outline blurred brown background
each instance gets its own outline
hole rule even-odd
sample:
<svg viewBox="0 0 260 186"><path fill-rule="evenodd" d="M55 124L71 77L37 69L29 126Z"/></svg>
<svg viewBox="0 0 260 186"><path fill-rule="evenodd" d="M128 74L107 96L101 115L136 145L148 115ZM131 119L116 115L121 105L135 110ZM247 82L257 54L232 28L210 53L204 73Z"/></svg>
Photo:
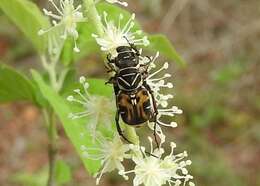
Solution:
<svg viewBox="0 0 260 186"><path fill-rule="evenodd" d="M137 18L142 24L145 31L152 33L164 33L172 40L177 50L187 62L187 66L183 69L177 65L172 65L173 78L175 95L174 104L183 109L185 114L176 117L180 127L167 132L171 139L176 142L180 151L187 150L193 163L190 170L195 179L196 186L260 186L260 180L260 69L260 0L145 0L129 1L129 10L137 13ZM46 178L46 169L48 161L47 154L47 137L40 111L28 103L17 103L0 105L0 186L37 186L37 181L27 181L33 179L38 180ZM7 18L0 11L0 60L27 73L30 68L40 68L39 63L34 63L37 59L30 44ZM73 179L67 186L94 186L96 181L87 175L72 147L60 127L60 146L59 157L69 163L73 171ZM78 64L82 73L94 76L104 76L105 69L95 56L84 60ZM112 173L102 181L101 186L124 186L131 185ZM41 7L46 6L46 1L36 1ZM89 63L88 67L84 66L85 62Z"/></svg>

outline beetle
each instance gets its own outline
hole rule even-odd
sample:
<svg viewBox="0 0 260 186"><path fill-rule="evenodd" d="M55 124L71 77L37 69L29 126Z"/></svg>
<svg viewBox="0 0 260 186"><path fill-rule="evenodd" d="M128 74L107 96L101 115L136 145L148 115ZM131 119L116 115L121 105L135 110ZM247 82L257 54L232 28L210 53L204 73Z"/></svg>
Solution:
<svg viewBox="0 0 260 186"><path fill-rule="evenodd" d="M140 57L140 54L135 45L131 43L125 38L128 42L129 46L120 46L116 48L118 55L112 59L110 54L107 55L108 64L107 62L108 72L114 72L114 74L107 83L113 84L114 92L115 93L117 110L115 118L117 130L120 136L125 140L130 143L132 143L124 136L119 124L119 117L121 116L122 120L127 124L131 126L137 127L141 126L148 121L155 122L154 127L154 135L157 146L159 147L156 135L157 115L158 114L156 102L154 97L153 92L150 87L146 82L146 78L148 74L148 70L149 62L147 64L141 65L139 61Z"/></svg>

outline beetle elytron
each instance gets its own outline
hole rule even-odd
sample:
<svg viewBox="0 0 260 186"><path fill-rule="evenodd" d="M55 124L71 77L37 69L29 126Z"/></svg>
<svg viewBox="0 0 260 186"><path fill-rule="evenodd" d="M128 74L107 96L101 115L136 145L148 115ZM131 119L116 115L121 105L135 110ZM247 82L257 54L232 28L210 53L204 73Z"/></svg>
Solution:
<svg viewBox="0 0 260 186"><path fill-rule="evenodd" d="M146 78L148 74L147 70L148 70L149 63L142 65L139 62L140 54L139 52L133 43L131 43L125 38L128 42L129 46L120 46L116 48L118 55L113 59L111 59L111 55L107 55L108 65L108 72L113 72L116 74L106 83L113 83L114 91L116 98L117 113L115 118L117 130L120 136L128 142L132 143L124 136L119 124L119 115L122 119L126 124L137 127L148 121L155 122L154 127L154 135L157 146L159 146L156 136L156 123L158 111L157 112L157 107L153 93L150 87L146 82Z"/></svg>

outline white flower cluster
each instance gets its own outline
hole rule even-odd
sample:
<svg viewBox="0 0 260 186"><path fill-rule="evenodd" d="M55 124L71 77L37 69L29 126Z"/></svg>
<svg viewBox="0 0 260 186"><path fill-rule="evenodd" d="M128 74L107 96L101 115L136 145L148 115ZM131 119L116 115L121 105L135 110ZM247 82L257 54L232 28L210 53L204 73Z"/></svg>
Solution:
<svg viewBox="0 0 260 186"><path fill-rule="evenodd" d="M184 160L187 156L187 152L180 153L175 155L174 150L176 147L175 143L171 142L171 151L169 155L164 156L164 149L162 148L163 140L160 144L160 147L155 149L153 147L152 138L148 137L150 144L150 154L153 154L153 156L147 154L144 147L141 147L141 154L140 151L139 146L130 145L130 148L135 152L132 158L136 165L134 169L129 171L124 171L120 170L119 174L125 176L130 173L135 173L135 177L133 181L133 186L138 186L143 184L146 186L160 186L166 184L177 186L182 184L185 185L188 181L190 186L194 185L194 183L189 181L194 178L190 175L188 173L186 166L191 165L191 160Z"/></svg>
<svg viewBox="0 0 260 186"><path fill-rule="evenodd" d="M39 30L38 34L41 35L51 31L56 28L61 28L64 32L61 36L61 38L65 40L69 36L71 36L74 40L74 49L75 53L80 51L77 45L76 40L77 40L79 35L77 29L77 23L82 22L86 20L84 17L82 12L80 11L82 6L80 5L75 8L74 5L74 0L60 0L59 7L54 3L54 0L49 0L49 1L53 6L55 9L57 13L56 14L51 11L49 11L45 9L43 9L44 14L50 17L54 20L52 20L53 26L47 29L43 29Z"/></svg>
<svg viewBox="0 0 260 186"><path fill-rule="evenodd" d="M147 37L142 35L142 31L140 30L136 30L133 32L131 32L135 25L134 21L135 17L135 14L132 14L132 15L128 21L127 20L124 26L121 25L121 21L125 19L124 18L122 14L119 15L119 18L117 26L115 24L112 20L108 21L107 16L109 15L105 12L103 13L104 27L103 25L104 34L103 36L99 36L95 34L91 35L96 39L97 43L101 46L101 50L105 52L110 54L112 58L116 57L117 53L116 48L120 46L128 46L129 44L128 42L132 43L136 45L142 45L146 46L149 45L149 41Z"/></svg>
<svg viewBox="0 0 260 186"><path fill-rule="evenodd" d="M169 82L166 82L166 79L170 78L172 74L164 73L163 72L163 71L168 69L169 65L168 62L165 62L164 65L157 70L155 72L154 70L156 67L155 63L156 59L158 59L159 55L158 51L155 56L149 59L146 57L140 57L140 63L143 65L149 64L148 69L148 76L146 79L147 84L150 86L153 91L154 96L158 109L157 124L161 125L162 126L173 127L173 128L177 127L177 123L172 121L169 123L165 123L160 119L164 116L168 117L172 117L176 115L177 114L182 114L182 110L175 106L169 107L171 108L168 107L169 103L168 104L169 100L173 98L172 94L165 94L161 92L162 90L166 88L171 89L173 88L173 84ZM161 77L155 77L161 73L164 75ZM153 128L154 122L150 124L152 130Z"/></svg>
<svg viewBox="0 0 260 186"><path fill-rule="evenodd" d="M114 102L111 100L103 96L93 95L90 94L88 90L89 88L89 84L86 80L84 76L80 77L79 82L81 84L81 88L79 89L75 89L74 91L74 95L71 95L67 97L67 101L75 103L85 110L79 112L73 113L69 113L69 118L74 119L78 119L83 117L87 117L89 118L88 123L86 126L88 130L88 131L92 131L93 140L94 139L96 139L96 133L98 126L98 124L109 129L111 129L111 124L113 119L113 115L115 111L113 108L114 108Z"/></svg>
<svg viewBox="0 0 260 186"><path fill-rule="evenodd" d="M194 178L188 174L187 166L191 165L191 160L184 160L187 156L187 152L185 151L182 153L174 154L174 150L176 147L175 143L171 142L171 151L168 155L164 155L164 151L163 146L164 140L162 140L158 148L153 148L152 138L148 137L151 148L148 156L148 154L144 147L138 145L128 144L124 144L117 135L112 139L107 139L101 136L97 139L99 147L95 148L88 148L84 146L81 147L82 153L84 157L89 158L95 160L100 160L102 167L100 171L96 175L97 179L95 184L99 184L101 178L104 173L114 171L112 170L117 170L119 175L123 176L124 180L128 180L127 174L134 173L135 175L133 182L133 186L138 186L143 184L146 186L161 186L167 184L171 186L184 186L188 183L191 186L195 186L195 184L189 180ZM136 164L133 170L126 171L122 163L126 159L130 159Z"/></svg>
<svg viewBox="0 0 260 186"><path fill-rule="evenodd" d="M109 139L104 137L101 135L97 138L98 147L96 148L88 148L84 146L81 147L82 153L84 157L95 160L100 160L102 165L102 169L94 176L97 177L96 182L96 184L99 184L101 178L104 173L113 171L114 170L119 170L119 172L124 171L124 167L122 163L124 159L128 159L131 157L129 153L130 147L128 144L124 144L121 140L118 135L115 135L113 139Z"/></svg>

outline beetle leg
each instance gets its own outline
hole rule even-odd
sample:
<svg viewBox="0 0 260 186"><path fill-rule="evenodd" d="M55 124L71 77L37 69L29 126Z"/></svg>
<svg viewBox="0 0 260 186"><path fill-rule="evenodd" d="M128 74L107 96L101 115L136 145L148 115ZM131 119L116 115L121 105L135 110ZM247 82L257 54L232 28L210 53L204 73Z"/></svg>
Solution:
<svg viewBox="0 0 260 186"><path fill-rule="evenodd" d="M116 71L113 65L115 63L114 59L111 59L111 54L108 54L106 57L108 62L107 62L105 66L107 70L107 73L115 71L113 72L117 72Z"/></svg>
<svg viewBox="0 0 260 186"><path fill-rule="evenodd" d="M148 58L149 62L147 62L146 64L142 64L139 66L147 66L147 68L148 68L152 61L151 57L150 56L146 56L144 57Z"/></svg>
<svg viewBox="0 0 260 186"><path fill-rule="evenodd" d="M131 48L135 51L137 56L140 56L140 52L139 51L134 44L129 45L131 46Z"/></svg>
<svg viewBox="0 0 260 186"><path fill-rule="evenodd" d="M158 111L154 95L153 96L153 92L149 85L144 81L144 85L146 89L147 89L150 94L152 98L152 101L154 110L154 114L152 119L151 120L153 123L154 121L154 127L153 131L154 129L153 133L156 144L158 149L159 149L159 144L156 133L156 129L158 122L157 124L157 119Z"/></svg>
<svg viewBox="0 0 260 186"><path fill-rule="evenodd" d="M107 73L114 72L116 72L116 70L115 70L112 62L108 62L105 66L106 70L107 68Z"/></svg>
<svg viewBox="0 0 260 186"><path fill-rule="evenodd" d="M109 63L113 63L114 62L111 58L111 54L108 54L106 57Z"/></svg>
<svg viewBox="0 0 260 186"><path fill-rule="evenodd" d="M144 56L149 59L149 63L148 61L147 65L150 65L152 61L151 57L149 56Z"/></svg>
<svg viewBox="0 0 260 186"><path fill-rule="evenodd" d="M119 135L126 141L131 144L134 144L131 142L124 136L119 123L119 111L117 111L115 118L117 130Z"/></svg>
<svg viewBox="0 0 260 186"><path fill-rule="evenodd" d="M153 93L153 92L148 84L145 85L149 88L148 89L149 93L151 94L152 100L154 111L153 122L154 120L154 129L153 133L154 132L153 134L155 139L156 144L159 150L159 145L156 133L156 129L158 122L157 124L157 119L158 111L155 99Z"/></svg>
<svg viewBox="0 0 260 186"><path fill-rule="evenodd" d="M155 122L154 122L154 131L153 132L154 137L157 147L159 149L159 142L158 143L157 134L156 135L157 119L155 120ZM157 118L157 117L156 117Z"/></svg>
<svg viewBox="0 0 260 186"><path fill-rule="evenodd" d="M115 72L115 70L110 67L112 66L108 65L105 65L106 71L108 73Z"/></svg>
<svg viewBox="0 0 260 186"><path fill-rule="evenodd" d="M150 61L145 64L143 65L146 66L146 70L148 70L148 68L152 62L153 61L150 56L146 56L144 57L149 58L147 59Z"/></svg>
<svg viewBox="0 0 260 186"><path fill-rule="evenodd" d="M114 84L114 79L115 81L114 77L110 77L108 81L105 82L105 85L110 84Z"/></svg>
<svg viewBox="0 0 260 186"><path fill-rule="evenodd" d="M150 121L154 122L153 134L158 150L159 148L159 144L156 132L157 128L156 130L157 126L157 113L154 114L156 115L154 115L152 120Z"/></svg>
<svg viewBox="0 0 260 186"><path fill-rule="evenodd" d="M123 133L119 124L119 111L117 111L115 118L117 130L119 135L126 141L130 144L135 144L133 143L126 138L123 134ZM145 153L156 158L160 158L146 151L145 152ZM159 149L158 141L157 144L157 145Z"/></svg>
<svg viewBox="0 0 260 186"><path fill-rule="evenodd" d="M150 94L152 98L153 108L154 106L154 112L156 116L158 113L158 111L156 103L155 98L153 94L153 92L149 85L148 85L146 81L145 80L143 84L144 86L148 91Z"/></svg>
<svg viewBox="0 0 260 186"><path fill-rule="evenodd" d="M148 69L152 61L152 60L149 56L145 56L147 59L148 57L149 62L148 62L144 64L140 64L141 70L142 68L141 72L143 76L144 80L145 79L148 77L149 73L148 74Z"/></svg>

